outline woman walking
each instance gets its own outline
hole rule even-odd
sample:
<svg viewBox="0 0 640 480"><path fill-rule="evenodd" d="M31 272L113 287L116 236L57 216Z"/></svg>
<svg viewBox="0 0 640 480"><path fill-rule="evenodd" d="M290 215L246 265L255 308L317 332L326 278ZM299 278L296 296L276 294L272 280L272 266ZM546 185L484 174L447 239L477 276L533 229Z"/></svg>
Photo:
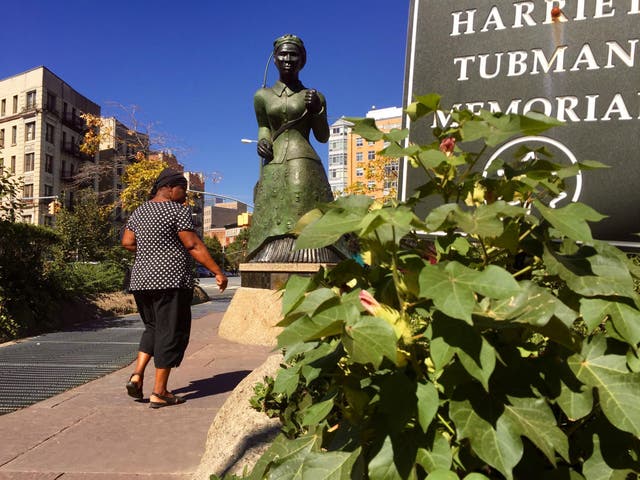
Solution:
<svg viewBox="0 0 640 480"><path fill-rule="evenodd" d="M150 407L157 408L184 403L185 399L171 393L167 387L171 369L180 365L189 341L191 322L191 302L193 294L193 258L213 272L221 292L227 287L227 279L195 232L190 208L184 205L186 199L187 181L183 175L167 167L160 173L151 192L152 198L136 209L128 220L122 239L122 247L137 253L131 273L130 289L134 296L139 313L145 326L140 343L135 370L126 385L127 393L138 400L143 398L143 383L146 366L153 356L156 370L154 387L150 397Z"/></svg>

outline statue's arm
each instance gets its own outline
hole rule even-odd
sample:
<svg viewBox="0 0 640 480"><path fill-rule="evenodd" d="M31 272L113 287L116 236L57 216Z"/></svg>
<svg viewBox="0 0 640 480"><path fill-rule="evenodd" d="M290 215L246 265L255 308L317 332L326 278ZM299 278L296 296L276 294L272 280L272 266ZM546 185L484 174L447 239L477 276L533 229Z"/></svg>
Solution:
<svg viewBox="0 0 640 480"><path fill-rule="evenodd" d="M263 94L264 90L259 90L254 97L254 107L258 128L258 138L257 151L259 156L269 161L273 159L273 150L271 138L271 131L266 110L266 102Z"/></svg>
<svg viewBox="0 0 640 480"><path fill-rule="evenodd" d="M311 122L311 126L315 137L319 142L324 143L328 141L330 135L330 131L327 118L326 99L321 93L316 91L316 95L320 98L321 108L318 113L312 114Z"/></svg>

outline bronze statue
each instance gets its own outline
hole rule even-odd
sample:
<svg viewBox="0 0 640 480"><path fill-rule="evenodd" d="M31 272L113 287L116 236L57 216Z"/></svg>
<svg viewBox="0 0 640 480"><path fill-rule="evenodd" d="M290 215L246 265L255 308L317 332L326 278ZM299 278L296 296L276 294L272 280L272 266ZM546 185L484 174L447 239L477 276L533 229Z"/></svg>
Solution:
<svg viewBox="0 0 640 480"><path fill-rule="evenodd" d="M321 160L308 140L311 130L318 142L327 143L330 134L327 118L325 98L319 91L305 88L299 79L299 73L306 63L306 51L302 40L296 36L288 34L275 40L273 52L274 62L279 72L279 79L272 87L259 89L254 96L254 105L258 126L258 141L257 150L262 162L259 182L254 193L254 218L248 247L250 261L280 262L285 261L301 261L301 256L290 254L293 239L288 233L303 215L317 206L318 202L329 202L334 198ZM309 261L331 261L306 252Z"/></svg>

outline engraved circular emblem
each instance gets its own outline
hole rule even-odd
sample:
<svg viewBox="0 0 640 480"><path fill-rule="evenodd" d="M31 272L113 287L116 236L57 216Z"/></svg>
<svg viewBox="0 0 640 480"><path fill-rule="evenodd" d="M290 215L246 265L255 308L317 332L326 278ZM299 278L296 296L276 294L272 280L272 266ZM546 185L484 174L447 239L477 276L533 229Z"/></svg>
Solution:
<svg viewBox="0 0 640 480"><path fill-rule="evenodd" d="M487 177L489 174L488 170L494 160L500 157L507 158L510 154L512 158L524 143L533 150L543 147L553 155L548 159L559 164L577 164L578 162L575 156L568 147L557 140L543 136L527 136L515 139L505 143L494 152L487 162L483 170L483 177ZM582 188L582 172L578 170L577 176L565 179L566 190L549 202L551 208L562 206L570 202L575 202L579 199ZM522 162L528 162L537 158L535 151L531 151L519 159ZM499 176L505 175L503 169L498 169L496 173Z"/></svg>

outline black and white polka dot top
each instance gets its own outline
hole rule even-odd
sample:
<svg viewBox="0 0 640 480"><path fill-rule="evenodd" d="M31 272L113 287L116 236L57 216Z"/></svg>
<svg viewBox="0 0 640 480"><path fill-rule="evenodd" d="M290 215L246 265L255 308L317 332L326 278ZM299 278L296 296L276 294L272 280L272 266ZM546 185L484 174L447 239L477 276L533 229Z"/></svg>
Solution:
<svg viewBox="0 0 640 480"><path fill-rule="evenodd" d="M192 215L190 208L172 201L156 202L147 201L135 210L129 219L126 227L134 233L136 238L136 255L131 274L130 291L182 288L193 288L193 260L191 256L181 243L178 235L179 231L194 230Z"/></svg>

